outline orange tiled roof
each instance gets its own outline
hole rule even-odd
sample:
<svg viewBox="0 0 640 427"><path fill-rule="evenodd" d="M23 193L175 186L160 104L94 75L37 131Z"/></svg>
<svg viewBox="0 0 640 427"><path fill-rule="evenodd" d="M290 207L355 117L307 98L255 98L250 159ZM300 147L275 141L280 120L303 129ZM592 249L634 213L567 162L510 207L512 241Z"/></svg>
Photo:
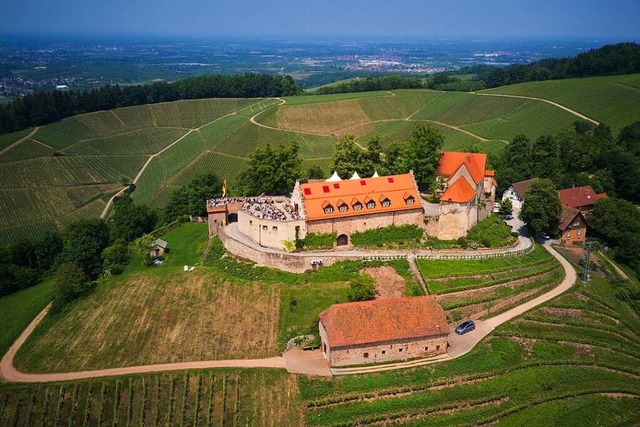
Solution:
<svg viewBox="0 0 640 427"><path fill-rule="evenodd" d="M494 177L495 175L495 171L493 170L485 170L485 176Z"/></svg>
<svg viewBox="0 0 640 427"><path fill-rule="evenodd" d="M559 197L563 205L569 206L575 208L593 205L599 200L607 197L606 193L596 194L590 185L585 186L564 189L559 191Z"/></svg>
<svg viewBox="0 0 640 427"><path fill-rule="evenodd" d="M440 158L437 170L437 175L448 177L452 175L464 164L469 171L475 183L477 184L482 180L485 175L485 170L487 157L486 154L480 153L475 153L453 152L444 151L440 153Z"/></svg>
<svg viewBox="0 0 640 427"><path fill-rule="evenodd" d="M356 216L374 213L421 209L422 207L416 186L411 174L403 174L373 178L367 178L352 180L344 180L336 182L313 182L301 184L301 193L307 219L312 220ZM347 211L341 212L339 208L342 203L347 204ZM359 202L362 206L361 210L354 210L352 206ZM333 213L325 213L325 208L330 205L333 209ZM371 200L376 205L370 209L365 205ZM412 197L414 204L408 205L405 200ZM390 202L388 207L383 207L383 202L386 198Z"/></svg>
<svg viewBox="0 0 640 427"><path fill-rule="evenodd" d="M461 177L452 185L448 187L441 197L441 201L452 202L464 203L468 202L476 195L476 191L468 182L464 177Z"/></svg>
<svg viewBox="0 0 640 427"><path fill-rule="evenodd" d="M436 301L430 295L420 297L396 298L338 304L335 304L320 314L320 319L327 333L328 343L331 347L339 347L424 337L448 334L449 330L444 311Z"/></svg>

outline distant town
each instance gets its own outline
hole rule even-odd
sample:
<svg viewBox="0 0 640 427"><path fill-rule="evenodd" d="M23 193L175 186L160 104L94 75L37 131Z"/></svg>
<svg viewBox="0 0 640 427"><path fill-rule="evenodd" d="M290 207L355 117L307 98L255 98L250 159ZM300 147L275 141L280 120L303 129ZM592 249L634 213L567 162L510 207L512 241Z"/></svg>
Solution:
<svg viewBox="0 0 640 427"><path fill-rule="evenodd" d="M409 39L371 42L366 40L344 41L223 39L174 41L121 39L117 40L76 39L72 41L52 39L30 39L5 37L0 39L0 97L11 98L42 90L80 90L100 87L109 84L127 85L157 81L168 81L191 76L216 73L229 74L253 72L273 74L290 74L302 87L313 87L339 80L379 73L394 73L420 75L449 71L476 64L505 65L532 62L544 57L558 57L576 54L603 45L604 41L575 40L567 41L500 41L432 39L422 40Z"/></svg>

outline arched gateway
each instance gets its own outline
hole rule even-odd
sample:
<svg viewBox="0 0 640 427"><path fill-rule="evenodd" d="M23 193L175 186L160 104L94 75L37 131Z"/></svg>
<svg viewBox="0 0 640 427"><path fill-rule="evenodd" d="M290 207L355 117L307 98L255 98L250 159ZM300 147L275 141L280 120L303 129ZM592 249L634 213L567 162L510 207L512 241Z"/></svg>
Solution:
<svg viewBox="0 0 640 427"><path fill-rule="evenodd" d="M337 237L336 244L338 246L344 246L348 245L348 237L346 234L342 234Z"/></svg>

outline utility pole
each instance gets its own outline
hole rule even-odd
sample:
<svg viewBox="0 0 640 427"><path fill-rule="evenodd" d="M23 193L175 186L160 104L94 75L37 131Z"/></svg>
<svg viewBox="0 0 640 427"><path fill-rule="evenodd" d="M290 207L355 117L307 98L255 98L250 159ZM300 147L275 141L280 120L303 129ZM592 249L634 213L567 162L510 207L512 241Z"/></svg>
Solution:
<svg viewBox="0 0 640 427"><path fill-rule="evenodd" d="M586 253L584 256L584 261L582 277L582 282L586 284L589 280L589 273L588 275L590 260L590 255L591 251L596 249L600 245L595 241L588 241L583 244L583 248L585 249Z"/></svg>

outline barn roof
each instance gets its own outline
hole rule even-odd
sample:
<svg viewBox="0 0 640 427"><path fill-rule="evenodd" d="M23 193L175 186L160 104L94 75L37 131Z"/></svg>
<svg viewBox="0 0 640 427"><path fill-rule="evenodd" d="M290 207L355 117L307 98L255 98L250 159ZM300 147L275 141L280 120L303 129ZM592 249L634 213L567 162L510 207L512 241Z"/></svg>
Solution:
<svg viewBox="0 0 640 427"><path fill-rule="evenodd" d="M328 344L332 347L338 347L367 344L433 336L447 335L449 330L444 311L436 301L429 295L419 297L381 299L369 301L335 304L320 314L320 320L327 333Z"/></svg>
<svg viewBox="0 0 640 427"><path fill-rule="evenodd" d="M312 220L363 215L374 213L421 209L421 205L416 185L411 173L398 175L384 176L376 178L367 178L344 180L337 182L312 182L301 184L300 188L307 219ZM367 201L374 201L374 208L366 208ZM356 210L352 207L358 202L363 206L360 210ZM333 207L333 212L325 214L325 208L329 206ZM343 204L347 205L346 211L340 211L339 206ZM383 207L384 199L389 199L389 206ZM406 204L408 198L413 198L413 204Z"/></svg>
<svg viewBox="0 0 640 427"><path fill-rule="evenodd" d="M159 247L163 249L166 249L168 245L169 244L165 241L161 239L157 239L153 241L151 245L153 247Z"/></svg>

